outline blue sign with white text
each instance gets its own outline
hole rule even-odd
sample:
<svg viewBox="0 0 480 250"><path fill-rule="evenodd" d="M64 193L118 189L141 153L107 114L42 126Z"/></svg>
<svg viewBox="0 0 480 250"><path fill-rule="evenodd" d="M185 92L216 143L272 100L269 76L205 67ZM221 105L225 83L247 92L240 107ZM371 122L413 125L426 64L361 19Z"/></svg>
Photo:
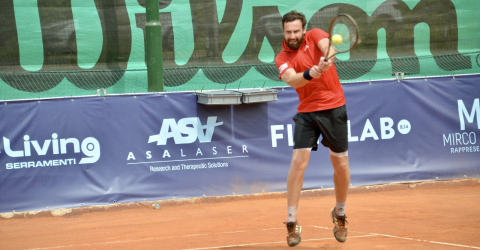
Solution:
<svg viewBox="0 0 480 250"><path fill-rule="evenodd" d="M27 211L151 200L285 191L293 146L294 117L298 103L298 96L293 88L279 88L277 102L223 106L198 105L195 93L179 93L70 98L35 101L18 101L0 104L0 180L0 212ZM453 77L344 84L349 122L349 155L353 186L395 182L472 177L480 177L480 143L477 139L480 132L480 75ZM304 189L331 188L333 171L327 150L321 146L318 151L313 153L305 175Z"/></svg>

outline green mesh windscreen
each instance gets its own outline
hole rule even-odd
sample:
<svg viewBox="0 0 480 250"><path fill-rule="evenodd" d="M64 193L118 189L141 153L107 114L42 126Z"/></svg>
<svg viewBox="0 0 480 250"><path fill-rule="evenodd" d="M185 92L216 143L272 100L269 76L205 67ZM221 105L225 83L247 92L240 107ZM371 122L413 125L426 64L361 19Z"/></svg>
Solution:
<svg viewBox="0 0 480 250"><path fill-rule="evenodd" d="M396 73L401 72L407 77L422 77L446 75L480 73L480 19L478 13L480 1L472 0L419 0L357 1L353 0L333 1L306 0L302 1L272 0L256 1L242 0L160 0L160 21L162 25L162 39L165 91L190 91L288 86L278 79L278 71L274 64L275 57L282 48L283 37L281 19L283 14L294 9L305 14L308 22L305 29L320 28L327 31L331 20L339 13L347 13L355 19L360 29L359 43L353 51L337 56L336 65L342 83L394 78ZM48 0L26 1L0 1L0 100L89 95L97 94L97 89L106 89L108 94L139 93L148 91L145 48L145 0L98 0L94 1L72 0Z"/></svg>

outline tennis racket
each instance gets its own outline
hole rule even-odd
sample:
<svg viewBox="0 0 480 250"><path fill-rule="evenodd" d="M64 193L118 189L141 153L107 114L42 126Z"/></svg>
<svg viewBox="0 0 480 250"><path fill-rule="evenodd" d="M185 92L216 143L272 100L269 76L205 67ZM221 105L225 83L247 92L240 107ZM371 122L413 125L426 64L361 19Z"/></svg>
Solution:
<svg viewBox="0 0 480 250"><path fill-rule="evenodd" d="M357 45L359 36L359 30L358 26L356 22L350 15L342 13L336 16L332 21L329 28L330 42L330 46L328 47L326 55L328 55L331 46L335 50L334 54L326 58L325 57L325 61L336 55L341 53L345 53L351 51Z"/></svg>

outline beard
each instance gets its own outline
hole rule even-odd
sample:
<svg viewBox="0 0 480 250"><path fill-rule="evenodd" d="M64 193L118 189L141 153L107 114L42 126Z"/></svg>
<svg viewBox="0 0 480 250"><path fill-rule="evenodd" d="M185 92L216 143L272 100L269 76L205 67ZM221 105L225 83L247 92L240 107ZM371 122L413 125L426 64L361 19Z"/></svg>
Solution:
<svg viewBox="0 0 480 250"><path fill-rule="evenodd" d="M286 44L289 48L293 50L297 50L300 46L302 43L304 39L304 35L302 33L302 37L299 39L285 39Z"/></svg>

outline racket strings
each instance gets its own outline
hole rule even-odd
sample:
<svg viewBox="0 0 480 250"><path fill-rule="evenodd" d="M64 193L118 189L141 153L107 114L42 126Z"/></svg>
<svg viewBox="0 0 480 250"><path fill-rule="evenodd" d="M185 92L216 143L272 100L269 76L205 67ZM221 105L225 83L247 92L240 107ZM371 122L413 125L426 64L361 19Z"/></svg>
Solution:
<svg viewBox="0 0 480 250"><path fill-rule="evenodd" d="M358 30L356 25L353 20L352 20L346 16L338 16L332 25L332 28L330 36L331 38L335 35L340 35L343 41L337 44L331 43L335 50L341 52L345 52L350 50L356 45L358 37Z"/></svg>

